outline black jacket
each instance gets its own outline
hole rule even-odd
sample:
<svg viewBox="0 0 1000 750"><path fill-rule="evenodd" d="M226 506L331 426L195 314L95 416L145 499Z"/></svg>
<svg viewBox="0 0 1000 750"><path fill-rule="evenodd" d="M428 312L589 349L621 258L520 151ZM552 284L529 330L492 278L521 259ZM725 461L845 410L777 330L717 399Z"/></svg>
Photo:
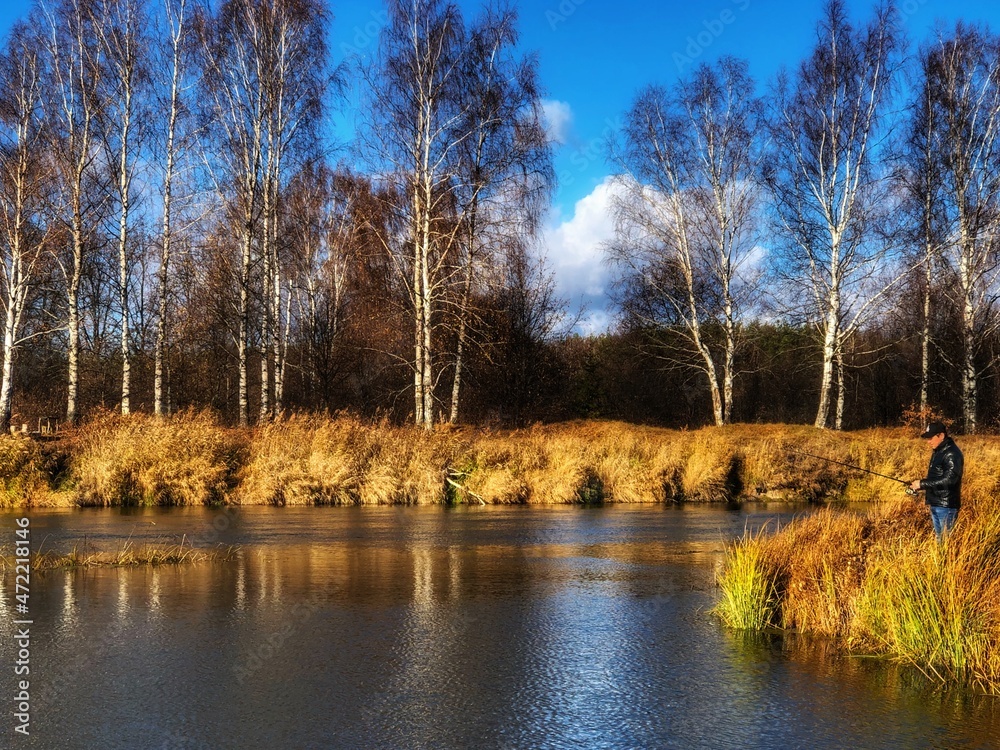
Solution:
<svg viewBox="0 0 1000 750"><path fill-rule="evenodd" d="M921 489L926 490L926 504L939 507L959 508L961 500L961 483L964 465L963 454L951 437L946 437L931 455L927 478L920 481Z"/></svg>

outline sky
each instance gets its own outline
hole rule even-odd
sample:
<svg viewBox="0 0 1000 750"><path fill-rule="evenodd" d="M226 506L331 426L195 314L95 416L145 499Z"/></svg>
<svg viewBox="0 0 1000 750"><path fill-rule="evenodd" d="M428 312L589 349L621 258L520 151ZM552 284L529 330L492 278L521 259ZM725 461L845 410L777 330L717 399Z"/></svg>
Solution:
<svg viewBox="0 0 1000 750"><path fill-rule="evenodd" d="M670 86L702 62L711 63L723 54L746 58L761 91L783 66L792 69L808 54L815 41L815 29L822 5L822 0L542 0L520 0L521 48L538 56L559 185L539 245L556 280L558 295L569 303L571 313L581 312L577 329L582 333L604 332L614 325L607 294L611 271L604 265L601 244L612 237L613 227L609 216L611 167L605 161L604 141L620 129L625 114L639 90L652 83ZM386 17L382 0L329 0L333 15L330 45L335 64L353 56L364 57L373 52ZM937 22L952 24L958 19L985 22L1000 32L1000 4L993 0L898 0L911 43L926 40ZM4 34L16 19L28 16L32 3L27 0L0 0L0 33ZM872 0L848 0L848 7L857 21L869 18ZM469 19L477 14L482 2L457 0ZM350 131L349 112L335 120L342 131Z"/></svg>

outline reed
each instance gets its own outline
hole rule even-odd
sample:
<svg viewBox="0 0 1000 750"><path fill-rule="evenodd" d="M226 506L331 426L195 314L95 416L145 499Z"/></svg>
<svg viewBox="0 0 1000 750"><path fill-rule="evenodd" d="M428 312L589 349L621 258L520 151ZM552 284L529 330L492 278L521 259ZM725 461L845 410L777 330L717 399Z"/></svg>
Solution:
<svg viewBox="0 0 1000 750"><path fill-rule="evenodd" d="M41 552L32 552L29 559L31 569L37 571L98 567L152 566L225 561L231 559L236 553L236 548L214 549L196 549L184 544L156 544L152 543L136 544L129 540L116 550L112 551L99 550L89 545L75 546L69 553ZM15 560L11 554L0 554L0 571L14 570Z"/></svg>
<svg viewBox="0 0 1000 750"><path fill-rule="evenodd" d="M730 626L758 629L773 626L830 636L850 651L878 654L910 664L937 680L970 683L992 693L1000 693L1000 524L995 499L972 494L966 503L954 532L942 546L935 540L926 509L919 503L902 501L888 502L863 515L827 509L797 521L769 537L745 537L730 550L720 581L721 598L715 612ZM775 589L764 588L746 573L749 559L757 569L768 571ZM743 613L768 612L771 618L744 617Z"/></svg>
<svg viewBox="0 0 1000 750"><path fill-rule="evenodd" d="M136 414L125 416L101 414L70 435L69 448L73 498L80 505L202 505L224 501L231 486L233 473L242 460L243 438L236 431L223 428L211 413L190 411L168 418Z"/></svg>
<svg viewBox="0 0 1000 750"><path fill-rule="evenodd" d="M780 609L778 571L760 543L760 537L747 534L737 543L727 549L727 566L724 574L719 581L721 600L713 611L731 628L745 630L762 630L779 625Z"/></svg>
<svg viewBox="0 0 1000 750"><path fill-rule="evenodd" d="M32 440L0 437L0 506L51 503L91 505L292 504L361 505L453 503L645 503L732 501L741 499L822 501L834 498L869 501L901 496L899 484L806 456L802 452L832 457L892 476L919 477L926 465L926 447L908 430L874 430L846 433L789 425L736 425L689 430L672 430L610 422L573 422L510 430L439 428L431 431L350 417L301 414L246 430L226 428L208 412L187 412L170 417L98 415L58 443L59 461L46 458ZM978 437L961 440L969 465L966 485L971 493L985 495L1000 490L1000 479L988 469L1000 461L1000 438ZM68 464L67 478L58 491L54 466Z"/></svg>

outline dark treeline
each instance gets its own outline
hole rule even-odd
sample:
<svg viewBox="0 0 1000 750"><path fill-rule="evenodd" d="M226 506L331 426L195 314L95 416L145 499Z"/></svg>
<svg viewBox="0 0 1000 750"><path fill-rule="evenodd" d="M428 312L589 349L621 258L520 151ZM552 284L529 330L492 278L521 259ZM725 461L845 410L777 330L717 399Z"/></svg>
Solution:
<svg viewBox="0 0 1000 750"><path fill-rule="evenodd" d="M157 413L208 406L244 426L297 409L349 410L430 427L438 421L502 425L592 416L691 427L711 421L805 421L839 428L894 423L940 411L957 416L967 430L997 427L997 284L1000 214L1000 39L978 25L939 29L914 49L904 45L897 8L883 5L858 26L837 0L824 7L812 55L760 91L744 61L729 59L698 67L674 86L651 86L639 93L608 153L615 175L616 240L607 248L621 324L615 333L588 338L572 335L538 241L555 182L536 57L519 49L517 13L505 4L486 4L473 19L445 0L391 0L372 61L333 61L327 43L333 10L322 0L39 0L29 16L10 30L0 61L0 295L4 321L0 429L50 415L73 422L94 408ZM349 144L331 132L331 118L351 90L361 102L357 133Z"/></svg>

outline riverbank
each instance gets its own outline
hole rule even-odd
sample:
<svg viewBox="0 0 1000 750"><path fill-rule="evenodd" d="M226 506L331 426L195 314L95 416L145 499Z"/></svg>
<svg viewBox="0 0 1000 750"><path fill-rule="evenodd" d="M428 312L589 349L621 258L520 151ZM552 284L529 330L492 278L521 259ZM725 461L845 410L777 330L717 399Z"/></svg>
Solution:
<svg viewBox="0 0 1000 750"><path fill-rule="evenodd" d="M511 431L465 428L426 431L345 417L295 416L275 424L243 430L226 427L208 413L189 413L171 418L102 416L45 445L23 437L0 437L0 502L3 506L138 505L324 505L729 502L741 500L872 500L902 496L900 484L803 455L800 451L826 456L892 476L913 477L923 474L927 447L907 429L889 429L842 433L792 425L736 425L695 430L671 430L609 422L572 422ZM978 437L962 441L969 463L968 488L996 484L985 469L1000 459L1000 438Z"/></svg>
<svg viewBox="0 0 1000 750"><path fill-rule="evenodd" d="M930 529L928 512L922 502L889 502L865 514L850 514L827 508L794 522L773 534L748 535L729 549L726 566L718 579L722 596L716 611L730 627L753 630L788 629L830 637L844 652L859 655L878 654L916 667L933 680L971 684L987 692L1000 695L1000 521L995 492L986 492L981 476L965 496L957 525L945 544L939 545ZM973 449L969 473L976 478L978 457Z"/></svg>

